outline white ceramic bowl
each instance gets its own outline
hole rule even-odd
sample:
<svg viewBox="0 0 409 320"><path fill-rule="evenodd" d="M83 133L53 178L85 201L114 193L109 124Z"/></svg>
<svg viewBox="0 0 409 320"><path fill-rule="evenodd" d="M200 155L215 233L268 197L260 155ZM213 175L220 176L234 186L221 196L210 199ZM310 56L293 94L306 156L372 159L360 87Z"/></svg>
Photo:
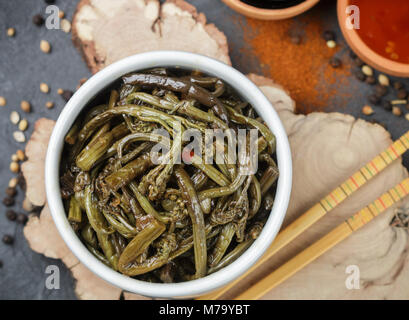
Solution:
<svg viewBox="0 0 409 320"><path fill-rule="evenodd" d="M238 277L253 265L262 255L274 239L281 225L287 209L291 190L292 176L292 168L291 155L288 140L280 119L268 100L258 88L240 72L225 64L207 57L190 53L174 51L155 51L136 55L126 58L107 67L93 76L77 91L66 105L58 119L49 142L46 160L45 173L47 200L55 223L62 237L68 246L80 261L93 272L110 283L127 291L151 297L172 298L192 297L213 291ZM122 76L130 72L159 66L170 67L178 66L191 69L197 69L220 78L237 90L244 100L249 102L263 118L276 137L277 143L277 159L280 174L273 208L270 216L259 237L247 251L230 265L212 274L200 279L180 283L166 284L150 283L133 279L117 272L105 265L92 255L79 239L69 224L60 194L59 175L60 160L64 142L64 137L81 111L94 96Z"/></svg>

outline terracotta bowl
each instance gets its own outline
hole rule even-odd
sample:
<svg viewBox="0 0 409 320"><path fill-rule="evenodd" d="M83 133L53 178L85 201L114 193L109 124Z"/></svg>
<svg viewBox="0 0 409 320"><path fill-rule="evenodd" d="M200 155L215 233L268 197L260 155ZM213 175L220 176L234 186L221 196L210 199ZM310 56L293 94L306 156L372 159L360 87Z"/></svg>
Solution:
<svg viewBox="0 0 409 320"><path fill-rule="evenodd" d="M376 69L387 74L400 77L409 77L409 64L400 63L386 58L373 51L373 50L364 43L358 34L355 29L348 29L346 26L346 21L347 15L345 11L346 7L350 4L350 0L338 0L337 5L338 20L342 32L348 44L351 48L358 56L362 60Z"/></svg>
<svg viewBox="0 0 409 320"><path fill-rule="evenodd" d="M246 16L253 18L265 20L281 20L293 17L298 15L306 11L312 7L320 1L318 0L306 0L300 4L283 9L264 9L253 6L246 4L239 0L222 0L224 3L234 10Z"/></svg>

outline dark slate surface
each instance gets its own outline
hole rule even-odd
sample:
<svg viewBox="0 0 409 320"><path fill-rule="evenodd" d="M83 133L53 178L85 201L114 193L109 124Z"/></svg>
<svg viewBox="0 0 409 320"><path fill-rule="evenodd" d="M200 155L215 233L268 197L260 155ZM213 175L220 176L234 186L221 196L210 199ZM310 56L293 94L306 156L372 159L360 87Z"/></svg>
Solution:
<svg viewBox="0 0 409 320"><path fill-rule="evenodd" d="M12 139L12 132L16 129L9 121L10 110L17 110L21 115L29 120L30 128L26 133L27 139L32 132L34 121L41 117L56 118L65 104L56 92L57 88L74 89L81 78L90 76L88 69L71 42L70 35L58 30L50 30L34 26L31 22L32 15L44 12L46 6L43 0L16 0L10 1L0 0L0 95L7 98L7 106L0 109L0 135L1 139L0 158L0 190L5 190L9 179L13 176L9 170L10 157L17 149L25 147ZM0 270L0 299L75 299L74 282L70 273L60 261L46 258L30 250L22 232L22 226L7 220L5 214L6 208L0 204L0 235L10 234L15 237L14 246L8 246L0 242L0 258L4 265ZM246 20L232 11L218 0L191 0L190 2L207 15L208 21L215 23L228 37L233 65L244 73L262 71L254 57L242 53L248 51L239 26L245 26ZM395 139L408 129L408 122L403 118L397 118L386 112L378 111L374 118L385 123ZM60 290L49 290L45 288L45 268L51 264L60 266L61 286ZM331 102L332 107L328 111L338 110L360 117L360 108L365 102L360 94L352 97L349 106L340 108L335 96ZM315 9L320 11L324 26L329 29L337 30L339 36L334 4L324 4ZM65 12L67 17L71 20L77 1L56 0L56 4ZM33 113L24 115L19 109L20 100L29 100L33 106ZM48 40L52 45L52 54L46 55L39 50L39 44L42 39ZM368 92L369 86L356 83L355 79L351 78L354 90ZM48 95L39 91L40 81L49 84L51 91ZM6 36L7 27L15 27L16 35L13 39ZM56 103L55 109L49 110L44 107L45 102L50 100ZM21 191L16 199L18 204L24 199ZM21 212L21 205L15 205L14 210ZM408 168L409 158L407 155L404 161ZM409 89L409 81L405 80L406 85Z"/></svg>

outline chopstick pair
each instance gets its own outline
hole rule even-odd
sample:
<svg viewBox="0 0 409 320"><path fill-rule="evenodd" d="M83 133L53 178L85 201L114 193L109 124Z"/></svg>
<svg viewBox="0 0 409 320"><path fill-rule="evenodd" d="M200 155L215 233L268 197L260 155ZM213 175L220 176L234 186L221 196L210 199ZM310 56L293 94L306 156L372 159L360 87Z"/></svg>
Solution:
<svg viewBox="0 0 409 320"><path fill-rule="evenodd" d="M248 289L234 299L239 300L258 299L268 292L303 268L324 253L346 238L369 222L374 218L408 195L409 191L409 178L406 178L369 205L358 212L346 220L320 239L281 266L270 274Z"/></svg>
<svg viewBox="0 0 409 320"><path fill-rule="evenodd" d="M316 204L279 233L274 241L263 256L247 271L240 277L222 288L216 291L198 298L200 300L213 300L220 297L248 275L268 260L277 252L316 222L327 213L337 206L361 187L378 174L409 149L409 130L385 150L361 168L343 183L323 198ZM345 225L341 224L326 236L305 250L305 251L313 247L309 252L304 253L304 251L289 261L281 267L242 294L237 297L240 299L254 299L261 296L257 292L266 292L283 281L330 248L317 250L326 241L333 246L351 233L347 233ZM311 257L304 262L300 264L299 255L303 254L301 258ZM268 281L275 280L268 285L264 280ZM328 240L334 240L332 237L339 240L332 242ZM282 269L285 265L287 269Z"/></svg>

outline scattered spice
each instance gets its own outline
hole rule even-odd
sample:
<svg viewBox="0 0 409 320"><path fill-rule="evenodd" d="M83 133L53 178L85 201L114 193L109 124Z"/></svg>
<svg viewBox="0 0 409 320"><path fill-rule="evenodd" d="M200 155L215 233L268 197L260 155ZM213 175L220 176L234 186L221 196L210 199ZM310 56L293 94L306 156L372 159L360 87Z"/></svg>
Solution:
<svg viewBox="0 0 409 320"><path fill-rule="evenodd" d="M26 141L25 136L23 132L19 131L15 131L14 133L13 131L13 136L16 141L22 143Z"/></svg>
<svg viewBox="0 0 409 320"><path fill-rule="evenodd" d="M295 19L276 21L265 21L248 18L244 33L244 40L250 45L251 55L256 56L263 68L264 75L270 77L288 90L291 96L296 102L298 112L305 113L327 109L331 105L330 100L335 96L346 104L350 98L352 90L348 90L351 83L348 77L351 73L350 68L333 68L328 62L335 54L345 67L350 59L348 50L338 52L342 48L329 49L322 37L324 30L318 17L320 13L313 10L306 15L300 16ZM291 39L295 24L302 24L302 45L293 44Z"/></svg>
<svg viewBox="0 0 409 320"><path fill-rule="evenodd" d="M15 35L15 29L13 28L8 28L7 31L7 35L10 37L14 37Z"/></svg>
<svg viewBox="0 0 409 320"><path fill-rule="evenodd" d="M10 235L6 235L8 234L4 235L2 239L3 243L9 245L13 244L14 240L14 238Z"/></svg>
<svg viewBox="0 0 409 320"><path fill-rule="evenodd" d="M57 92L59 95L63 95L61 94L65 91L61 88L58 88Z"/></svg>
<svg viewBox="0 0 409 320"><path fill-rule="evenodd" d="M408 120L409 122L409 113L406 113L405 116L406 120Z"/></svg>
<svg viewBox="0 0 409 320"><path fill-rule="evenodd" d="M17 178L14 178L10 179L8 186L12 188L15 188L17 186L18 180Z"/></svg>
<svg viewBox="0 0 409 320"><path fill-rule="evenodd" d="M331 40L335 41L336 37L335 33L333 31L327 30L323 32L323 38L327 41L331 41Z"/></svg>
<svg viewBox="0 0 409 320"><path fill-rule="evenodd" d="M20 167L18 163L14 161L13 160L10 164L10 170L14 173L18 173L20 169Z"/></svg>
<svg viewBox="0 0 409 320"><path fill-rule="evenodd" d="M49 42L45 40L41 40L40 45L40 47L41 51L45 53L49 53L51 50L51 46Z"/></svg>
<svg viewBox="0 0 409 320"><path fill-rule="evenodd" d="M297 45L301 44L302 40L301 36L297 35L293 35L292 37L291 35L291 41L292 43Z"/></svg>
<svg viewBox="0 0 409 320"><path fill-rule="evenodd" d="M60 19L63 19L65 16L65 12L61 10L59 10L58 15Z"/></svg>
<svg viewBox="0 0 409 320"><path fill-rule="evenodd" d="M13 188L9 187L5 190L7 191L5 192L7 196L11 197L15 197L17 195L17 191L16 188Z"/></svg>
<svg viewBox="0 0 409 320"><path fill-rule="evenodd" d="M397 81L395 81L393 85L394 89L397 90L401 89L403 88L403 84L401 82Z"/></svg>
<svg viewBox="0 0 409 320"><path fill-rule="evenodd" d="M19 123L20 119L20 115L16 111L12 111L10 114L10 119L11 123L17 125Z"/></svg>
<svg viewBox="0 0 409 320"><path fill-rule="evenodd" d="M11 156L11 160L14 161L16 161L17 163L18 159L18 158L16 154L14 154Z"/></svg>
<svg viewBox="0 0 409 320"><path fill-rule="evenodd" d="M65 33L69 33L71 30L71 23L70 21L66 19L62 19L60 23L61 28Z"/></svg>
<svg viewBox="0 0 409 320"><path fill-rule="evenodd" d="M354 70L354 76L360 81L364 81L366 80L366 76L365 75L361 70L362 69L358 69Z"/></svg>
<svg viewBox="0 0 409 320"><path fill-rule="evenodd" d="M15 203L15 202L14 198L10 197L5 197L3 200L3 204L7 207L13 206Z"/></svg>
<svg viewBox="0 0 409 320"><path fill-rule="evenodd" d="M363 65L361 69L363 73L367 76L373 76L373 69L367 65Z"/></svg>
<svg viewBox="0 0 409 320"><path fill-rule="evenodd" d="M379 104L380 100L380 96L379 98L376 94L370 94L368 97L368 101L373 104Z"/></svg>
<svg viewBox="0 0 409 320"><path fill-rule="evenodd" d="M73 92L69 90L63 90L63 91L61 95L63 99L67 102L68 102L73 95Z"/></svg>
<svg viewBox="0 0 409 320"><path fill-rule="evenodd" d="M362 113L365 115L371 115L375 112L374 111L371 106L365 105L362 109Z"/></svg>
<svg viewBox="0 0 409 320"><path fill-rule="evenodd" d="M48 103L47 101L45 105L46 107L46 108L50 109L54 107L54 103L52 101L48 101Z"/></svg>
<svg viewBox="0 0 409 320"><path fill-rule="evenodd" d="M371 85L377 84L376 83L376 78L373 76L370 76L366 77L366 78L365 82Z"/></svg>
<svg viewBox="0 0 409 320"><path fill-rule="evenodd" d="M407 103L409 101L405 100L401 99L403 100L393 100L392 99L391 104L396 105L403 105Z"/></svg>
<svg viewBox="0 0 409 320"><path fill-rule="evenodd" d="M327 42L327 46L332 49L333 48L337 47L336 46L336 42L334 40L330 40L328 41Z"/></svg>
<svg viewBox="0 0 409 320"><path fill-rule="evenodd" d="M28 219L26 215L23 213L19 213L17 217L17 222L23 225L25 225Z"/></svg>
<svg viewBox="0 0 409 320"><path fill-rule="evenodd" d="M26 187L26 182L23 174L20 172L17 177L18 181L18 184L21 190L26 191L27 185Z"/></svg>
<svg viewBox="0 0 409 320"><path fill-rule="evenodd" d="M44 18L40 15L42 14L37 14L33 16L32 20L33 24L35 24L37 26L42 26L44 23Z"/></svg>
<svg viewBox="0 0 409 320"><path fill-rule="evenodd" d="M15 221L17 217L17 215L15 211L10 209L11 210L7 210L6 213L6 215L7 219L11 221Z"/></svg>
<svg viewBox="0 0 409 320"><path fill-rule="evenodd" d="M85 78L82 78L79 80L79 84L77 86L77 91L88 79L84 77Z"/></svg>
<svg viewBox="0 0 409 320"><path fill-rule="evenodd" d="M355 57L353 60L353 64L357 67L361 68L364 64L364 63L359 57Z"/></svg>
<svg viewBox="0 0 409 320"><path fill-rule="evenodd" d="M342 64L340 59L336 57L332 57L329 62L332 67L335 68L339 68L341 65Z"/></svg>
<svg viewBox="0 0 409 320"><path fill-rule="evenodd" d="M49 86L45 83L41 83L40 86L40 91L44 93L48 93L49 91Z"/></svg>
<svg viewBox="0 0 409 320"><path fill-rule="evenodd" d="M386 75L382 74L379 74L378 79L378 81L381 85L385 86L389 86L390 82L389 83L389 79Z"/></svg>
<svg viewBox="0 0 409 320"><path fill-rule="evenodd" d="M385 100L382 102L382 106L385 110L390 111L392 110L392 105L390 101Z"/></svg>
<svg viewBox="0 0 409 320"><path fill-rule="evenodd" d="M399 89L397 93L397 98L400 99L406 99L407 95L408 95L406 90L403 88L401 89Z"/></svg>
<svg viewBox="0 0 409 320"><path fill-rule="evenodd" d="M392 108L392 112L395 116L399 116L398 117L402 115L402 112L400 108L396 106L393 106Z"/></svg>
<svg viewBox="0 0 409 320"><path fill-rule="evenodd" d="M7 101L6 100L3 96L0 96L0 106L6 106Z"/></svg>
<svg viewBox="0 0 409 320"><path fill-rule="evenodd" d="M388 92L388 87L383 86L379 84L377 84L374 89L375 89L375 93L378 97L382 97L385 96Z"/></svg>
<svg viewBox="0 0 409 320"><path fill-rule="evenodd" d="M18 126L20 131L25 131L28 127L28 121L26 119L22 119L24 120L21 120Z"/></svg>
<svg viewBox="0 0 409 320"><path fill-rule="evenodd" d="M22 100L20 106L21 108L24 112L29 113L31 110L31 106L29 102L24 100Z"/></svg>
<svg viewBox="0 0 409 320"><path fill-rule="evenodd" d="M17 150L16 154L18 158L18 160L23 161L25 160L25 154L23 150L19 149L20 150Z"/></svg>

